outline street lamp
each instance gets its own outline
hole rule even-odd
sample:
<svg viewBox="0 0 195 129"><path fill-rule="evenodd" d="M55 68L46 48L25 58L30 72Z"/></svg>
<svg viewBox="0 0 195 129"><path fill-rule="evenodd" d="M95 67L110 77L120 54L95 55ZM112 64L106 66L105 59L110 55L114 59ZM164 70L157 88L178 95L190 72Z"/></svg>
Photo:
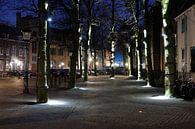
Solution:
<svg viewBox="0 0 195 129"><path fill-rule="evenodd" d="M28 44L30 40L31 34L32 33L27 31L23 32L22 30L23 38L24 42L25 40L24 44L25 42L25 65L24 80L24 87L23 92L24 94L28 94L29 93L28 80Z"/></svg>

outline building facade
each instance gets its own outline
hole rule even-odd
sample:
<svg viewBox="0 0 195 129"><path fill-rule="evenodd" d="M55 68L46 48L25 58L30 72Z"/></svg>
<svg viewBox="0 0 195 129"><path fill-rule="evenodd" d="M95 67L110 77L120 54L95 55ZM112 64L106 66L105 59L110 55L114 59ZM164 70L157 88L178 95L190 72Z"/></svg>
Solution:
<svg viewBox="0 0 195 129"><path fill-rule="evenodd" d="M47 27L48 33L48 42L50 45L50 51L49 49L50 55L50 65L51 69L69 69L70 65L70 54L69 47L72 42L71 41L71 33L69 33L69 30L64 30L52 28L48 25L48 29ZM37 70L37 65L38 45L38 23L38 19L37 17L29 16L22 16L21 13L17 13L16 16L16 26L22 31L28 31L31 33L31 37L29 41L28 51L29 53L28 61L29 63L29 67L28 69L34 72Z"/></svg>
<svg viewBox="0 0 195 129"><path fill-rule="evenodd" d="M195 4L189 8L182 13L178 16L175 19L177 23L177 33L176 37L177 55L177 65L178 75L184 79L184 80L190 78L188 77L192 77L193 81L195 81Z"/></svg>
<svg viewBox="0 0 195 129"><path fill-rule="evenodd" d="M23 37L21 33L14 27L8 26L9 25L0 24L0 71L1 73L9 71L16 71L24 70L26 61L25 63L27 57L26 50L27 50L26 48L27 42L23 40Z"/></svg>

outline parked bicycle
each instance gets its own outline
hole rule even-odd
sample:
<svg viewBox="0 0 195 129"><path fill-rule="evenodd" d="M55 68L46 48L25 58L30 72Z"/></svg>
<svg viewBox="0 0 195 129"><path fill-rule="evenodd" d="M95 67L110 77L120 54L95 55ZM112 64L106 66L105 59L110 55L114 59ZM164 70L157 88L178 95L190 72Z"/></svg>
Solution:
<svg viewBox="0 0 195 129"><path fill-rule="evenodd" d="M183 81L180 79L175 80L174 93L173 95L176 97L182 98L186 100L193 100L195 97L195 84L192 80L192 78L190 78L186 81Z"/></svg>

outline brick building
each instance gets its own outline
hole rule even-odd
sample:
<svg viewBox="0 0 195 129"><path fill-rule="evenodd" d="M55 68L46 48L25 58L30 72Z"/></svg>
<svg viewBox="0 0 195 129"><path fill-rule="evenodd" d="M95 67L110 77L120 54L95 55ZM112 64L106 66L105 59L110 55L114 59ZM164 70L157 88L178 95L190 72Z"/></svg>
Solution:
<svg viewBox="0 0 195 129"><path fill-rule="evenodd" d="M24 70L25 66L25 62L26 54L25 56L26 47L25 47L27 43L23 39L22 33L17 29L14 27L3 24L0 24L0 70L1 74L3 72L17 70Z"/></svg>
<svg viewBox="0 0 195 129"><path fill-rule="evenodd" d="M52 28L48 28L48 40L50 44L50 64L51 68L58 69L70 68L70 56L69 47L71 43L71 32L70 34L69 30L64 30ZM16 16L16 26L22 31L27 31L31 33L31 37L29 41L29 47L28 45L29 51L29 58L28 56L29 62L29 70L36 71L37 69L37 63L38 45L38 19L37 17L29 16L22 16L21 13L17 13Z"/></svg>

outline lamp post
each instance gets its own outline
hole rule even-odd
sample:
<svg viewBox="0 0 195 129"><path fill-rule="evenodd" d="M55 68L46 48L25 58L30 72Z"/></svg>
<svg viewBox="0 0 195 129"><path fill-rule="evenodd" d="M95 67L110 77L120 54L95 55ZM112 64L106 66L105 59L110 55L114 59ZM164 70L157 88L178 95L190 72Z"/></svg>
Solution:
<svg viewBox="0 0 195 129"><path fill-rule="evenodd" d="M23 92L24 94L28 94L29 92L28 77L28 44L30 40L31 34L32 33L25 31L27 32L22 32L23 36L23 40L25 41L25 65L24 80L24 87Z"/></svg>

